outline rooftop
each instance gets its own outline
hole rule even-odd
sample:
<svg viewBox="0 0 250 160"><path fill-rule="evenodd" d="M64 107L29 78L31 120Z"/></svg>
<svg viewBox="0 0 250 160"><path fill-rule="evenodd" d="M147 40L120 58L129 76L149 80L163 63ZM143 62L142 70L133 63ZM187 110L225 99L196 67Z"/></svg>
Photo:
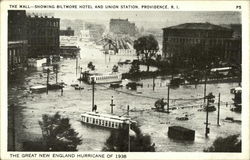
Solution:
<svg viewBox="0 0 250 160"><path fill-rule="evenodd" d="M232 30L221 26L209 23L185 23L183 24L182 24L174 26L163 28L164 29L188 29L203 30Z"/></svg>

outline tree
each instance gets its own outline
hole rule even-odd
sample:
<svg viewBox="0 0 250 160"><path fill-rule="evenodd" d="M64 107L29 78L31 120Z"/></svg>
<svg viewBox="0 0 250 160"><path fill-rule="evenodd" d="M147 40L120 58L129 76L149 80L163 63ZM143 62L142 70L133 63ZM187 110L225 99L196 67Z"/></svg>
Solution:
<svg viewBox="0 0 250 160"><path fill-rule="evenodd" d="M154 144L151 143L151 137L148 135L143 135L141 131L138 126L134 125L132 125L132 131L129 131L136 133L133 135L129 134L128 129L129 128L124 129L120 129L117 131L112 131L110 136L107 140L103 149L103 151L120 152L128 151L133 152L155 152L155 148Z"/></svg>
<svg viewBox="0 0 250 160"><path fill-rule="evenodd" d="M204 152L241 152L241 140L239 135L232 135L224 138L220 137L219 137L214 141L212 146L211 146L206 149L204 149Z"/></svg>
<svg viewBox="0 0 250 160"><path fill-rule="evenodd" d="M134 49L136 50L137 56L142 55L144 56L146 61L147 67L147 71L149 71L149 61L152 57L156 56L157 51L158 53L159 47L158 43L157 41L153 35L149 35L147 36L143 36L134 41Z"/></svg>
<svg viewBox="0 0 250 160"><path fill-rule="evenodd" d="M91 70L93 70L91 71L95 70L95 64L94 66L92 62L89 62L87 67Z"/></svg>
<svg viewBox="0 0 250 160"><path fill-rule="evenodd" d="M45 114L42 117L42 121L39 121L39 124L42 130L43 137L46 145L45 147L47 151L77 151L77 145L80 145L82 142L82 138L78 137L78 133L73 129L72 129L68 118L62 118L60 114L58 112L52 116Z"/></svg>
<svg viewBox="0 0 250 160"><path fill-rule="evenodd" d="M112 72L118 72L118 66L116 65L114 65L112 69Z"/></svg>
<svg viewBox="0 0 250 160"><path fill-rule="evenodd" d="M129 71L129 73L133 73L131 74L136 73L140 72L140 68L139 63L138 61L134 60L132 63L131 67Z"/></svg>

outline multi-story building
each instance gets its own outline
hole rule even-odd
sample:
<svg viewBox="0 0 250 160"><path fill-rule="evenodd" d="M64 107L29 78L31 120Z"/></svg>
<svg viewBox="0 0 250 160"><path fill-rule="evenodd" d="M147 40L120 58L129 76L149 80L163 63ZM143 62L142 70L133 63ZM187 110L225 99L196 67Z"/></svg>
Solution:
<svg viewBox="0 0 250 160"><path fill-rule="evenodd" d="M62 27L59 29L64 29L68 27L70 27L73 31L74 29L74 35L76 36L80 36L81 32L82 29L83 31L83 21L79 19L74 20L66 19L62 19L60 23L60 27Z"/></svg>
<svg viewBox="0 0 250 160"><path fill-rule="evenodd" d="M109 28L110 26L109 31L114 33L117 34L129 34L131 36L135 36L136 32L136 28L135 23L132 23L127 20L129 19L111 19L110 21Z"/></svg>
<svg viewBox="0 0 250 160"><path fill-rule="evenodd" d="M28 16L27 19L27 27L29 30L27 38L28 40L28 47L29 57L48 57L52 55L59 55L59 37L60 19L58 18L43 16L45 17L33 16L34 17Z"/></svg>
<svg viewBox="0 0 250 160"><path fill-rule="evenodd" d="M86 29L89 33L90 39L90 41L94 41L96 42L101 40L102 38L103 33L104 33L105 27L104 25L88 22L86 22L85 25L85 31Z"/></svg>
<svg viewBox="0 0 250 160"><path fill-rule="evenodd" d="M233 37L233 30L231 29L212 24L208 23L186 23L175 26L163 28L163 57L168 58L176 58L174 59L180 62L187 59L191 56L213 56L220 59L222 61L230 62L241 63L241 39Z"/></svg>
<svg viewBox="0 0 250 160"><path fill-rule="evenodd" d="M17 69L17 68L25 66L27 62L27 39L26 12L23 10L9 10L8 13L8 70L11 71Z"/></svg>

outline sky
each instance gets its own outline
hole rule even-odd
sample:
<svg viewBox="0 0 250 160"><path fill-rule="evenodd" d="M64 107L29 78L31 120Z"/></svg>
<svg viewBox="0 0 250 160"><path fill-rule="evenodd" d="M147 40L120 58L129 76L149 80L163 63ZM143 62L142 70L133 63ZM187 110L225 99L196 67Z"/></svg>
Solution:
<svg viewBox="0 0 250 160"><path fill-rule="evenodd" d="M162 28L170 26L177 25L182 23L195 22L207 22L215 24L222 24L241 23L241 12L225 11L218 11L214 12L210 11L53 11L54 17L64 19L81 19L88 22L90 21L92 22L108 24L111 18L119 18L124 19L128 18L129 21L135 23L137 27L152 28Z"/></svg>

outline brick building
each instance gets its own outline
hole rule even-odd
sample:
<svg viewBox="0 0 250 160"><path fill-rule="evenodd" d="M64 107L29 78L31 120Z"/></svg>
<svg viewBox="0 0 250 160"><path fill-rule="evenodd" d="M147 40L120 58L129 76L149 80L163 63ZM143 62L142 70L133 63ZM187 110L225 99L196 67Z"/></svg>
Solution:
<svg viewBox="0 0 250 160"><path fill-rule="evenodd" d="M114 33L117 34L129 34L131 36L135 36L136 32L136 28L135 23L132 23L127 20L129 19L111 19L110 21L109 28L110 26L109 31Z"/></svg>
<svg viewBox="0 0 250 160"><path fill-rule="evenodd" d="M174 58L181 63L182 61L188 59L192 56L212 56L216 58L226 62L241 63L241 39L233 37L233 30L231 29L212 24L208 23L186 23L175 26L163 28L163 57L167 59L168 58Z"/></svg>
<svg viewBox="0 0 250 160"><path fill-rule="evenodd" d="M9 10L8 13L8 70L11 71L12 71L18 68L25 66L27 62L27 36L27 28L26 23L27 19L26 16L26 12L22 10L14 10L16 11Z"/></svg>
<svg viewBox="0 0 250 160"><path fill-rule="evenodd" d="M59 55L59 37L60 19L58 18L53 18L55 17L48 18L47 16L43 17L34 16L34 17L29 16L28 18L27 16L27 27L29 31L27 35L28 43L28 47L29 57L47 57L53 55Z"/></svg>

